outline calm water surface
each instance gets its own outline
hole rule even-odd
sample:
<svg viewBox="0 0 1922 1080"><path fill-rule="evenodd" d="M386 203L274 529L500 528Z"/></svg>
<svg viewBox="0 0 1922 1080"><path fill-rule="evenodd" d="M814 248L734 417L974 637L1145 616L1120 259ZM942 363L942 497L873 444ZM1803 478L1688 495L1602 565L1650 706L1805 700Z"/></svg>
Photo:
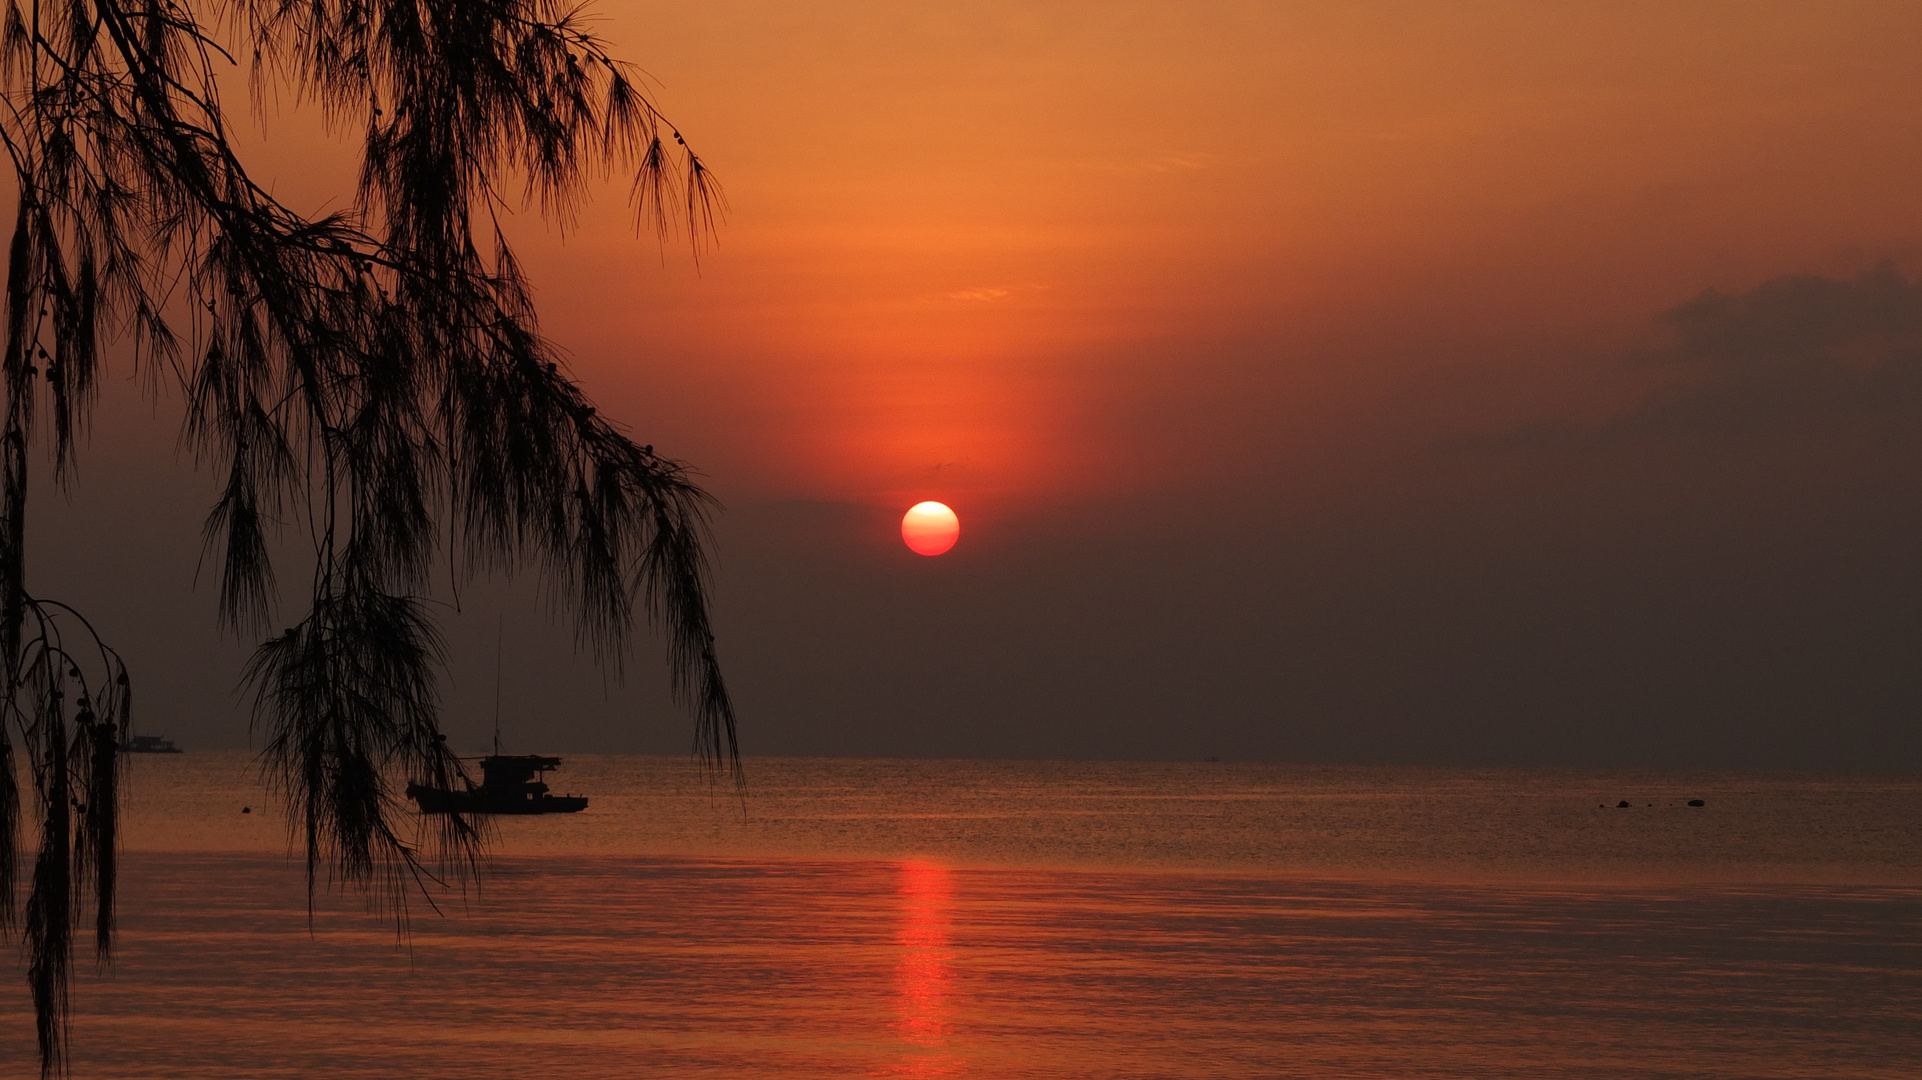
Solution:
<svg viewBox="0 0 1922 1080"><path fill-rule="evenodd" d="M75 980L74 1075L81 1077L1537 1077L1914 1077L1922 1074L1922 784L1916 778L978 762L753 761L746 800L707 787L679 760L572 757L554 782L594 799L582 815L504 822L479 895L441 897L445 918L416 905L410 948L351 901L324 901L310 935L299 871L243 755L139 758L130 809L122 942L112 969ZM18 975L0 999L0 1075L29 1074L32 1024Z"/></svg>

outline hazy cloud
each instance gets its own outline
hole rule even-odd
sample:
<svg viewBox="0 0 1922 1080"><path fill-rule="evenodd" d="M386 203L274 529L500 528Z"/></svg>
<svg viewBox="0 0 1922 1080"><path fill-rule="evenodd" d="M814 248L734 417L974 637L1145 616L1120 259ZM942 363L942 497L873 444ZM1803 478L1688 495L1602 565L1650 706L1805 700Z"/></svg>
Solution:
<svg viewBox="0 0 1922 1080"><path fill-rule="evenodd" d="M1669 341L1663 346L1638 351L1617 361L1619 369L1665 372L1669 380L1633 406L1599 423L1583 424L1554 418L1493 436L1455 441L1454 448L1518 450L1589 446L1640 436L1719 438L1838 434L1888 416L1904 416L1922 404L1922 287L1886 265L1848 279L1803 275L1779 277L1739 294L1711 290L1655 318Z"/></svg>

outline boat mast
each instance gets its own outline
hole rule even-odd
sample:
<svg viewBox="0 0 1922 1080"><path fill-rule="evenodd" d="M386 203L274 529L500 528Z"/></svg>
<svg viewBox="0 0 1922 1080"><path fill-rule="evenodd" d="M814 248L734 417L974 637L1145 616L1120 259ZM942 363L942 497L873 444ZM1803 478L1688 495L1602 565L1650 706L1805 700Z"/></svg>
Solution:
<svg viewBox="0 0 1922 1080"><path fill-rule="evenodd" d="M493 754L501 755L500 723L501 709L501 676L503 615L497 614L496 688L494 707L494 723Z"/></svg>

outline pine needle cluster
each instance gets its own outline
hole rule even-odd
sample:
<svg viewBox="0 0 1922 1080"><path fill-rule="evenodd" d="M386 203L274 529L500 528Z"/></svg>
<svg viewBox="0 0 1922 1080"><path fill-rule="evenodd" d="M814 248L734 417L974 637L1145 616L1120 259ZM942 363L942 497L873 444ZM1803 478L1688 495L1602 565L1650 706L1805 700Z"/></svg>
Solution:
<svg viewBox="0 0 1922 1080"><path fill-rule="evenodd" d="M260 638L283 597L271 555L280 529L304 530L314 557L300 619L264 640L247 669L266 768L306 853L309 890L329 884L366 890L404 923L408 895L425 880L468 880L484 839L473 818L406 814L398 794L408 779L448 786L462 773L440 730L436 693L443 648L425 594L429 568L444 551L478 572L532 563L569 602L584 647L616 666L643 618L664 632L675 689L695 714L697 749L709 763L736 770L734 719L709 629L706 496L681 463L638 443L595 410L538 327L529 287L499 226L502 213L529 206L565 224L597 180L629 176L638 226L664 238L679 224L699 249L722 203L711 176L578 8L546 0L8 0L0 14L0 134L19 193L6 266L0 503L0 924L24 934L44 1073L62 1072L74 923L92 909L99 956L112 948L120 745L132 729L128 671L79 614L28 590L24 541L30 464L47 460L57 481L70 484L108 343L122 341L155 392L177 385L187 401L184 443L223 478L205 530L224 626ZM311 217L285 207L240 162L220 95L220 76L246 69L255 98L284 85L363 141L357 191L348 210ZM29 824L38 845L24 882L17 849Z"/></svg>

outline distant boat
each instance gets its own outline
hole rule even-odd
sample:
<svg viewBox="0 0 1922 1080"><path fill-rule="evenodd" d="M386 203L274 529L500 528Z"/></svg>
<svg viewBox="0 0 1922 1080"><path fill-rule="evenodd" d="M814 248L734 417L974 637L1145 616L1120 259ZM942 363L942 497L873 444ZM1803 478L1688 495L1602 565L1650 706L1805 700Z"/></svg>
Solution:
<svg viewBox="0 0 1922 1080"><path fill-rule="evenodd" d="M552 794L542 779L544 772L561 768L561 758L541 755L504 755L499 753L480 758L483 780L478 787L468 780L464 790L450 790L413 783L408 784L407 793L425 814L461 813L466 814L541 814L578 812L586 808L589 799L581 796Z"/></svg>
<svg viewBox="0 0 1922 1080"><path fill-rule="evenodd" d="M178 754L183 752L173 741L163 736L155 736L131 735L123 748L124 752L133 753L162 754Z"/></svg>

